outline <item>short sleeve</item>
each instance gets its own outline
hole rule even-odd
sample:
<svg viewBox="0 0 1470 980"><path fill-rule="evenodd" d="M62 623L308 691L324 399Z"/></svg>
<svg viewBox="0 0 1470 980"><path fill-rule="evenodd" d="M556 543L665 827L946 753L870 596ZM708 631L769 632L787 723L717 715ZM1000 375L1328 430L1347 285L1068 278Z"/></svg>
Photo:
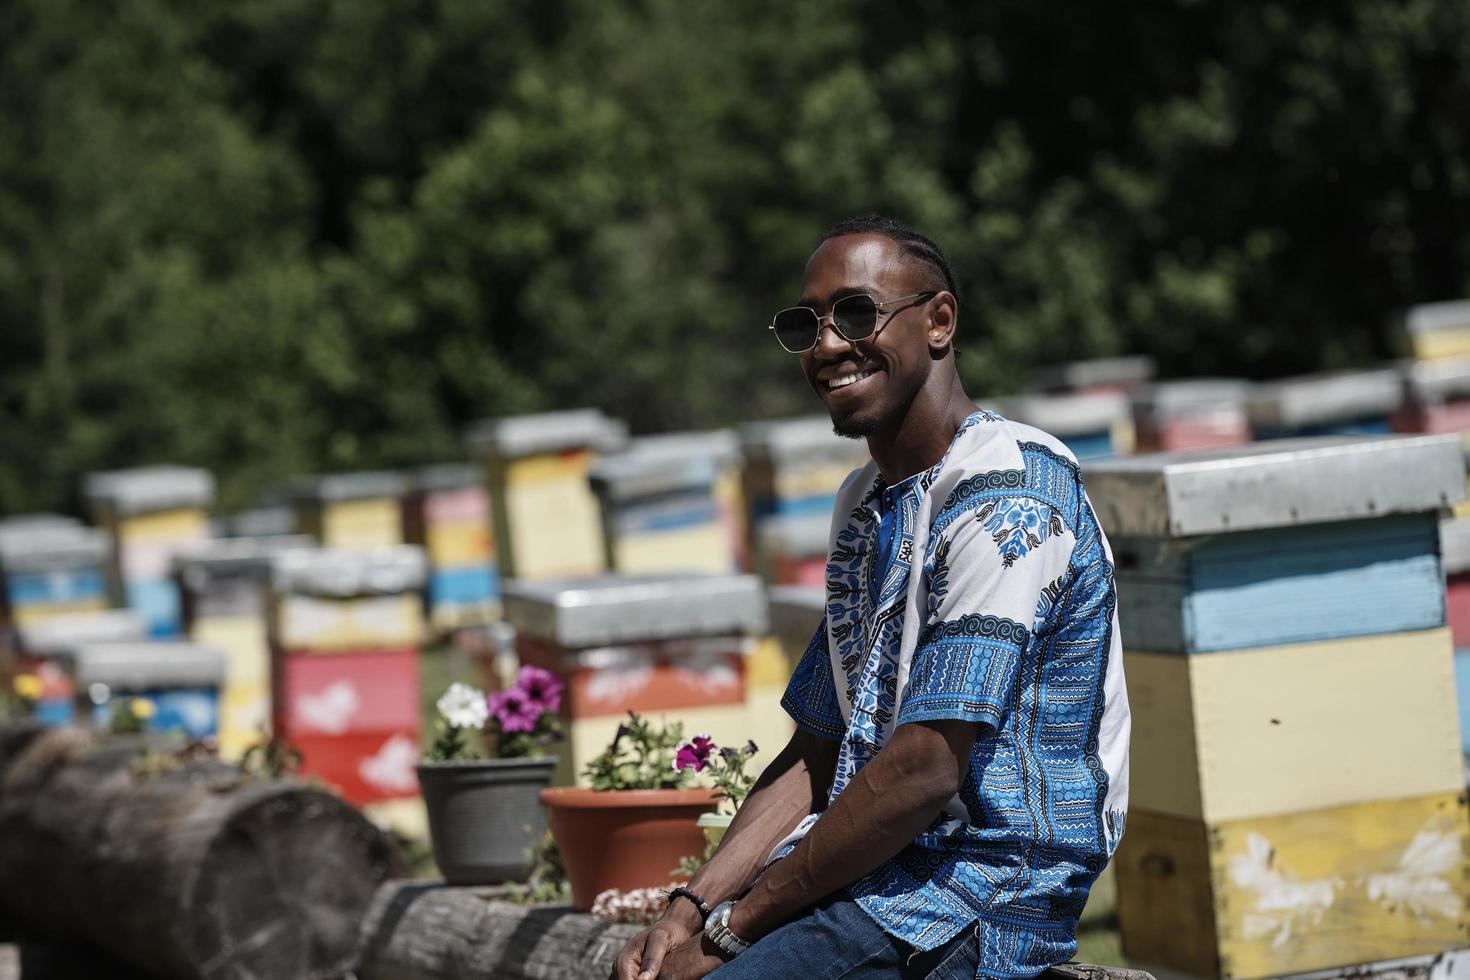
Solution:
<svg viewBox="0 0 1470 980"><path fill-rule="evenodd" d="M896 723L936 720L966 720L1001 729L1020 691L1020 670L1045 589L1065 576L1075 539L1048 505L1031 497L992 499L965 513L937 533L931 558L925 564L929 578L927 618L919 633Z"/></svg>
<svg viewBox="0 0 1470 980"><path fill-rule="evenodd" d="M781 702L782 706L798 726L818 736L832 740L840 740L845 730L845 724L838 704L827 639L827 625L825 616L814 634L792 675Z"/></svg>

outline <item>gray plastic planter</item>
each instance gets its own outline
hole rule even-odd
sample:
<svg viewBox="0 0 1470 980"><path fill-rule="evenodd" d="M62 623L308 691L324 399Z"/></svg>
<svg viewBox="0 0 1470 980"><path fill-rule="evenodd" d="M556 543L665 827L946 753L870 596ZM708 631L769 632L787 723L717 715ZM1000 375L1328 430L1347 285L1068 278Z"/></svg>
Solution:
<svg viewBox="0 0 1470 980"><path fill-rule="evenodd" d="M435 860L448 883L458 885L482 885L524 880L531 871L531 849L547 828L545 814L538 801L538 792L549 784L556 759L550 757L419 763L416 768L426 805Z"/></svg>

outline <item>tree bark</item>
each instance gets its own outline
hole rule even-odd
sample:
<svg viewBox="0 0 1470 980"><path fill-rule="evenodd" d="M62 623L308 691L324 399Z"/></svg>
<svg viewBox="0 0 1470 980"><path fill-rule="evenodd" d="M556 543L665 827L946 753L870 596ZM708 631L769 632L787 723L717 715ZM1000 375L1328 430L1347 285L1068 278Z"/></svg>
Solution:
<svg viewBox="0 0 1470 980"><path fill-rule="evenodd" d="M607 923L573 911L569 905L526 907L495 900L483 891L419 882L391 882L380 888L364 920L358 978L368 980L605 980L623 944L642 927ZM1153 980L1144 972L1070 963L1046 974L1047 980Z"/></svg>
<svg viewBox="0 0 1470 980"><path fill-rule="evenodd" d="M336 978L353 967L359 924L376 888L404 867L394 844L351 806L325 791L306 784L242 776L235 768L213 761L189 761L151 776L137 769L143 748L156 743L142 737L113 737L78 729L42 730L26 722L0 728L0 905L29 939L87 943L145 972L166 978Z"/></svg>

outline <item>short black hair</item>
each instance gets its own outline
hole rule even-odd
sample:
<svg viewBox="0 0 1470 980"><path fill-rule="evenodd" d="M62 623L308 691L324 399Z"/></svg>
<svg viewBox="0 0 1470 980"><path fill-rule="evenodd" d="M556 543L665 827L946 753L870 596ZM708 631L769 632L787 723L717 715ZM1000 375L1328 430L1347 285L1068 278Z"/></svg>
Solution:
<svg viewBox="0 0 1470 980"><path fill-rule="evenodd" d="M937 243L911 229L898 220L874 213L844 219L826 232L819 242L818 246L834 238L857 234L877 234L888 238L899 245L904 254L918 261L938 277L936 283L959 299L959 293L948 258Z"/></svg>

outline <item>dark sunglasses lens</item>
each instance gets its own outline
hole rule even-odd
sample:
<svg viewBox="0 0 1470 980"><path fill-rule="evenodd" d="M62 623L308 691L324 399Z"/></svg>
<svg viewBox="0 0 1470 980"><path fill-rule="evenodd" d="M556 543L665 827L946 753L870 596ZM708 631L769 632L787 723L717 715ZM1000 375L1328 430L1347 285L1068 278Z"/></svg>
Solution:
<svg viewBox="0 0 1470 980"><path fill-rule="evenodd" d="M817 319L812 310L805 308L792 308L777 313L773 320L774 330L778 342L788 351L794 353L804 352L814 346L817 335Z"/></svg>
<svg viewBox="0 0 1470 980"><path fill-rule="evenodd" d="M832 310L833 320L839 332L848 340L861 340L870 337L874 331L877 319L876 305L872 297L865 295L853 295L841 299L834 303Z"/></svg>

